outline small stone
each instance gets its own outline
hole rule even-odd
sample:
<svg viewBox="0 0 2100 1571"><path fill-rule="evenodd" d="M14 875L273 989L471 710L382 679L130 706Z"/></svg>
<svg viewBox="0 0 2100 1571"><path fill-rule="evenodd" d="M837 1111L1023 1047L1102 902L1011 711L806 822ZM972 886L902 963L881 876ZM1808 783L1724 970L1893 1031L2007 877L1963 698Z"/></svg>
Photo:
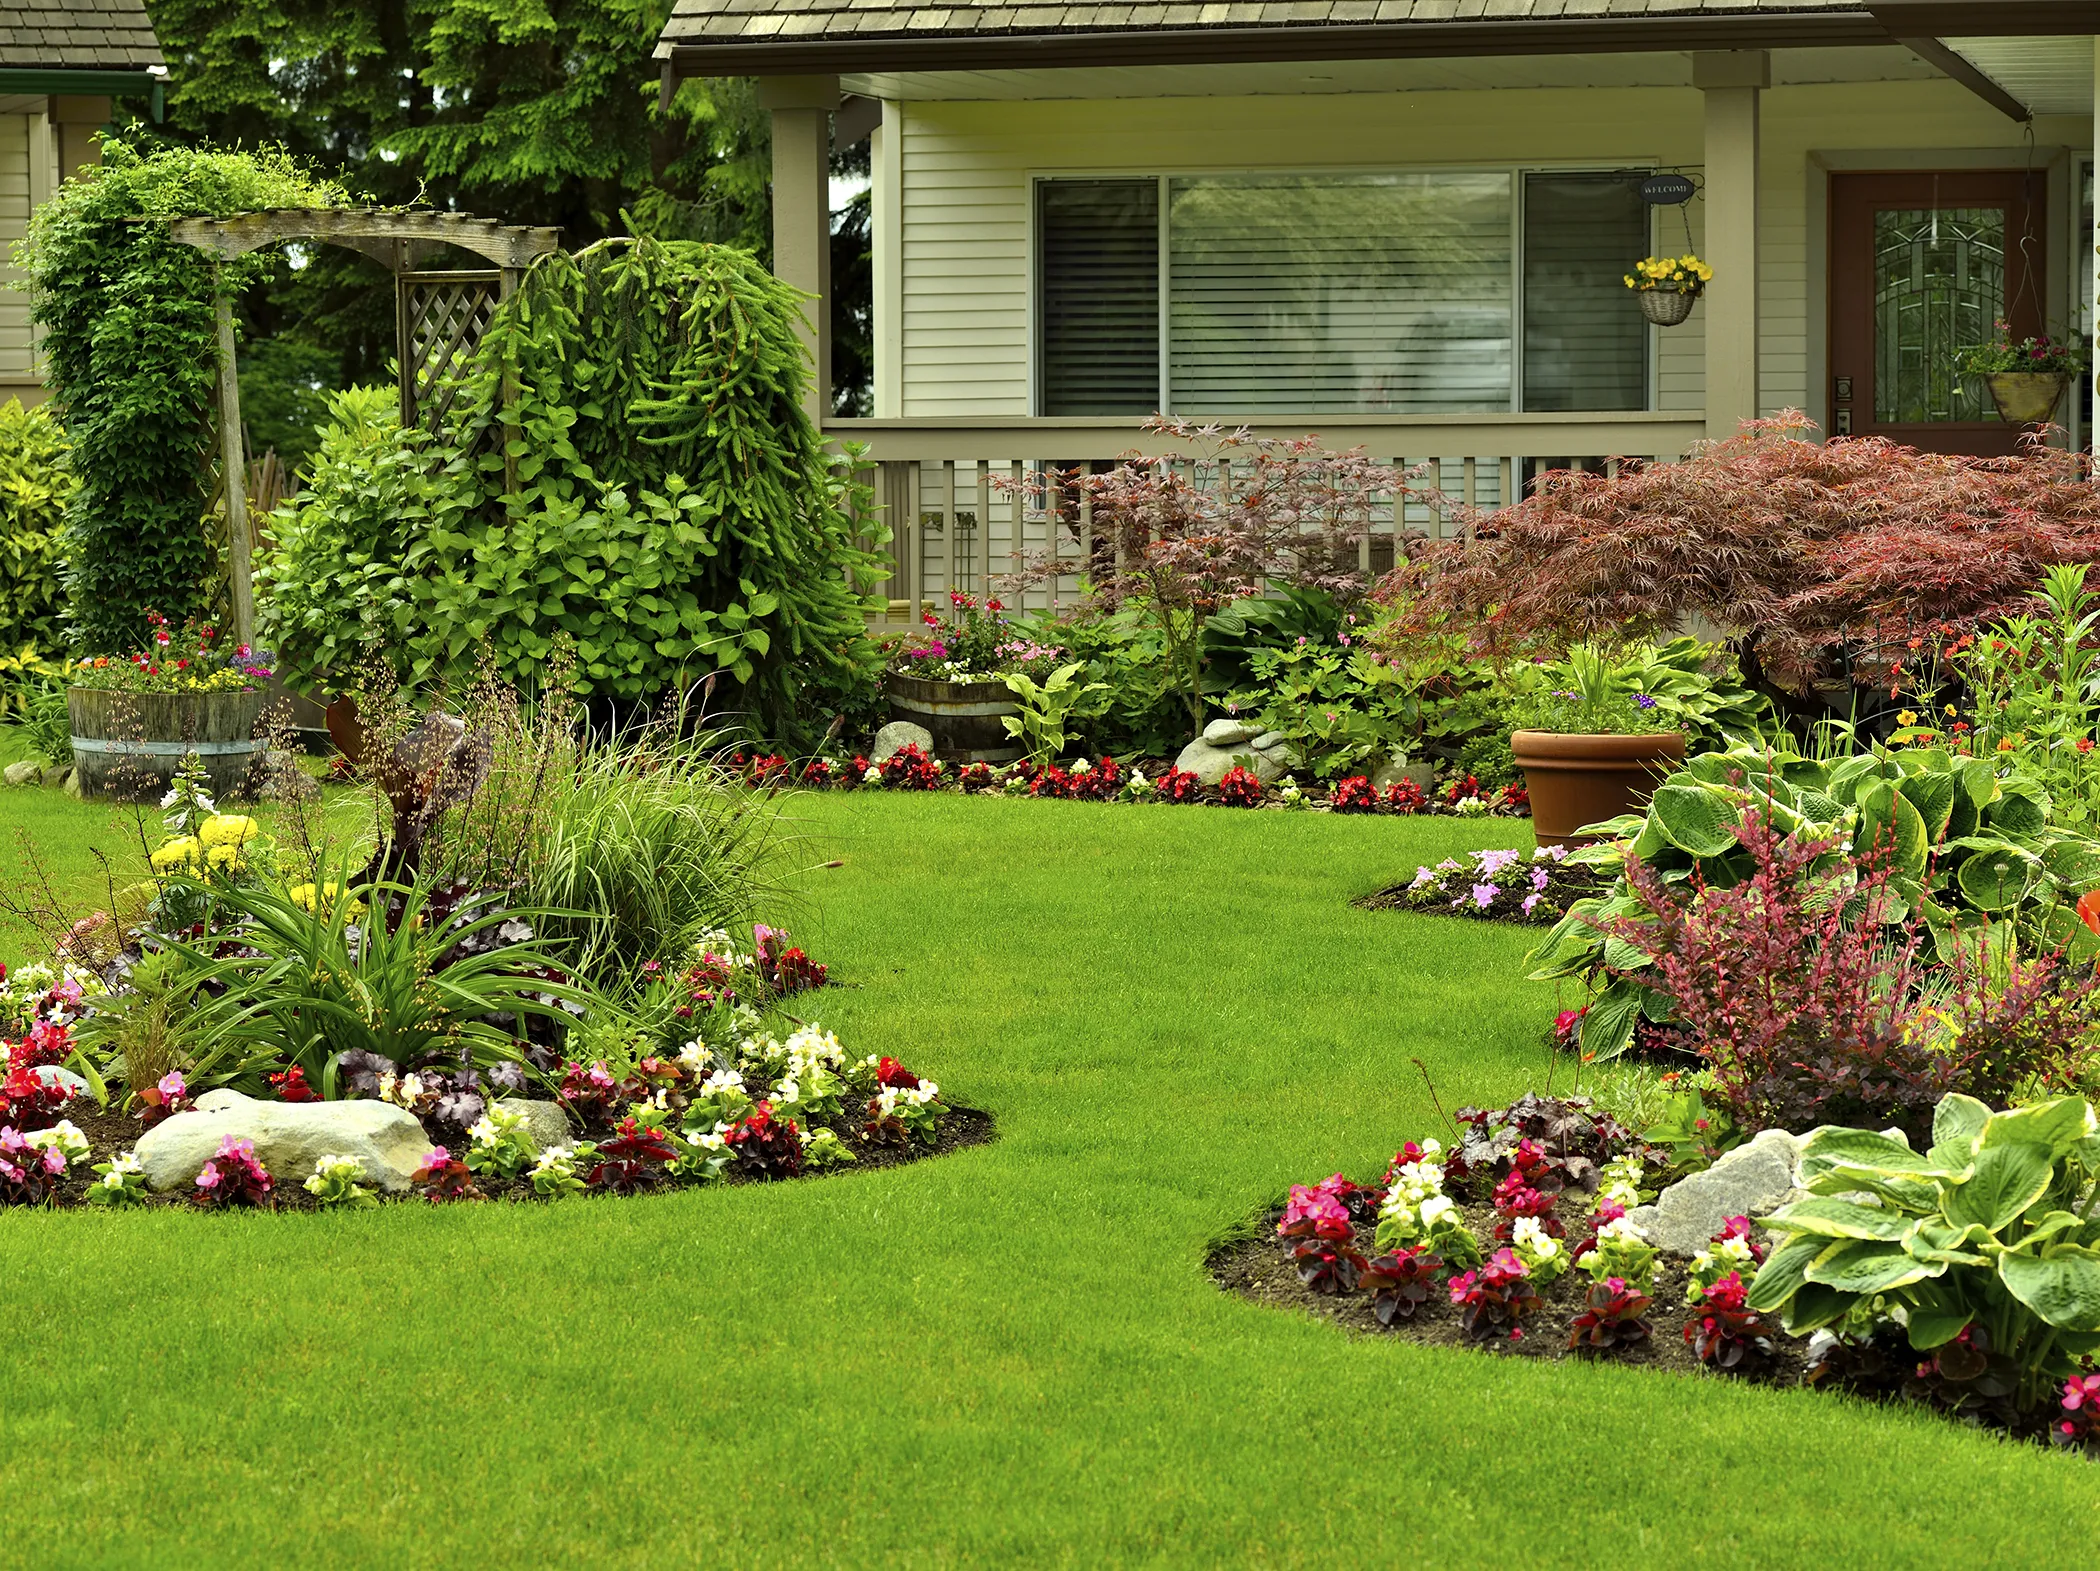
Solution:
<svg viewBox="0 0 2100 1571"><path fill-rule="evenodd" d="M46 787L62 787L69 782L73 772L71 764L52 764L46 766L41 772L40 783Z"/></svg>
<svg viewBox="0 0 2100 1571"><path fill-rule="evenodd" d="M544 1152L551 1147L572 1145L577 1137L571 1126L565 1110L559 1102L511 1097L498 1100L494 1105L523 1116L525 1133L531 1138L537 1150Z"/></svg>
<svg viewBox="0 0 2100 1571"><path fill-rule="evenodd" d="M88 1095L91 1089L88 1081L75 1071L58 1065L38 1065L30 1071L46 1086L57 1086L66 1088L77 1098Z"/></svg>
<svg viewBox="0 0 2100 1571"><path fill-rule="evenodd" d="M86 800L86 794L80 770L76 768L66 774L63 781L63 790L68 797L78 800Z"/></svg>
<svg viewBox="0 0 2100 1571"><path fill-rule="evenodd" d="M1216 786L1236 764L1242 762L1265 784L1275 781L1285 773L1287 765L1274 756L1257 752L1243 742L1229 747L1215 747L1203 741L1195 741L1184 748L1176 761L1176 768L1195 774L1202 784Z"/></svg>
<svg viewBox="0 0 2100 1571"><path fill-rule="evenodd" d="M1210 722L1203 731L1201 741L1210 746L1220 748L1234 747L1251 741L1255 734L1253 727L1235 719L1223 718Z"/></svg>
<svg viewBox="0 0 2100 1571"><path fill-rule="evenodd" d="M227 1136L253 1141L257 1158L281 1187L296 1186L312 1175L321 1156L346 1155L359 1160L367 1180L391 1191L404 1191L433 1148L419 1121L401 1107L371 1099L291 1103L259 1101L223 1087L198 1096L196 1110L173 1115L146 1132L135 1145L149 1188L162 1193L190 1185Z"/></svg>
<svg viewBox="0 0 2100 1571"><path fill-rule="evenodd" d="M1687 1257L1705 1247L1730 1217L1741 1215L1757 1219L1800 1195L1794 1180L1799 1141L1789 1132L1777 1129L1760 1131L1749 1143L1723 1155L1712 1167L1683 1179L1662 1192L1654 1205L1652 1223L1644 1224L1652 1242L1669 1253Z"/></svg>
<svg viewBox="0 0 2100 1571"><path fill-rule="evenodd" d="M1409 780L1426 793L1432 790L1435 784L1435 767L1425 760L1400 763L1389 759L1370 774L1370 782L1380 792L1386 791L1403 779Z"/></svg>
<svg viewBox="0 0 2100 1571"><path fill-rule="evenodd" d="M42 766L31 760L23 760L8 765L4 770L0 770L0 778L9 786L22 786L34 783L40 779Z"/></svg>
<svg viewBox="0 0 2100 1571"><path fill-rule="evenodd" d="M873 749L869 756L871 762L881 763L908 746L915 745L924 753L931 757L935 740L925 727L907 721L892 721L879 729L874 738Z"/></svg>
<svg viewBox="0 0 2100 1571"><path fill-rule="evenodd" d="M1266 751L1274 748L1284 741L1284 735L1280 732L1271 730L1261 733L1253 738L1252 746L1258 751Z"/></svg>

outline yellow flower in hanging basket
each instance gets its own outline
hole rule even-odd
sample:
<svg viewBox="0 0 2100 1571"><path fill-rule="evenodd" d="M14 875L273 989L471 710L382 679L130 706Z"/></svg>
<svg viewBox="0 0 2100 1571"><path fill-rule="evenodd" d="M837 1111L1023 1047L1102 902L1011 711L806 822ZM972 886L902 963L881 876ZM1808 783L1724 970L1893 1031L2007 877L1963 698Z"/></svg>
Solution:
<svg viewBox="0 0 2100 1571"><path fill-rule="evenodd" d="M1680 257L1646 257L1636 263L1634 274L1625 276L1626 287L1638 291L1658 290L1697 295L1713 277L1712 269L1695 255L1688 253Z"/></svg>

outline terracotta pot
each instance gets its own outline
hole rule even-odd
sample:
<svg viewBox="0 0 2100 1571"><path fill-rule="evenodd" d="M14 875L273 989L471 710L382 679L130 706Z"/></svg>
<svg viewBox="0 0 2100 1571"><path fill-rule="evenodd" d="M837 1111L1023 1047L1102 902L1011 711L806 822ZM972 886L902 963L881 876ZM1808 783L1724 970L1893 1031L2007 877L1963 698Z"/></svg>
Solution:
<svg viewBox="0 0 2100 1571"><path fill-rule="evenodd" d="M1578 845L1599 837L1578 834L1583 827L1644 807L1657 783L1685 757L1686 737L1675 732L1634 735L1584 735L1518 730L1510 739L1516 763L1525 771L1536 841L1541 845Z"/></svg>
<svg viewBox="0 0 2100 1571"><path fill-rule="evenodd" d="M2033 424L2047 421L2061 399L2069 378L2062 373L2005 372L1986 374L1985 381L2002 419L2012 424Z"/></svg>
<svg viewBox="0 0 2100 1571"><path fill-rule="evenodd" d="M884 677L884 690L889 699L893 719L921 725L932 735L935 753L967 762L1004 763L1018 758L1022 750L1005 729L1000 718L1018 713L1018 703L1002 681L955 682L892 674Z"/></svg>
<svg viewBox="0 0 2100 1571"><path fill-rule="evenodd" d="M189 751L196 751L206 769L214 796L230 796L247 784L249 772L265 751L266 743L253 735L265 695L257 690L167 694L142 694L74 687L67 694L77 780L83 797L136 801L159 800Z"/></svg>
<svg viewBox="0 0 2100 1571"><path fill-rule="evenodd" d="M333 699L325 707L324 722L331 741L338 751L347 758L354 768L363 764L364 729L358 716L358 707L354 698L344 694Z"/></svg>

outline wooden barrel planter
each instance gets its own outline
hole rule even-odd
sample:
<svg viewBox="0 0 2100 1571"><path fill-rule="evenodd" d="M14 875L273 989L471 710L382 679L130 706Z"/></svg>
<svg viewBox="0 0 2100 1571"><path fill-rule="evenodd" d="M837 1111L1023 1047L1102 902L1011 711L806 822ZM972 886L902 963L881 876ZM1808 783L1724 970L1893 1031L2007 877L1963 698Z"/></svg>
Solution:
<svg viewBox="0 0 2100 1571"><path fill-rule="evenodd" d="M894 719L919 724L932 735L936 754L969 762L1004 763L1021 757L1021 748L1005 729L1001 717L1017 714L1019 708L1010 690L1000 681L953 682L893 674L884 677L884 687Z"/></svg>
<svg viewBox="0 0 2100 1571"><path fill-rule="evenodd" d="M145 694L75 687L67 690L77 782L83 796L119 800L157 800L167 790L186 753L196 752L210 777L213 793L222 797L239 791L267 744L252 736L266 696L260 691Z"/></svg>
<svg viewBox="0 0 2100 1571"><path fill-rule="evenodd" d="M1509 739L1516 763L1525 773L1537 844L1574 847L1594 838L1577 833L1584 827L1644 807L1656 786L1685 756L1686 736L1676 732L1635 735L1591 735L1518 730Z"/></svg>

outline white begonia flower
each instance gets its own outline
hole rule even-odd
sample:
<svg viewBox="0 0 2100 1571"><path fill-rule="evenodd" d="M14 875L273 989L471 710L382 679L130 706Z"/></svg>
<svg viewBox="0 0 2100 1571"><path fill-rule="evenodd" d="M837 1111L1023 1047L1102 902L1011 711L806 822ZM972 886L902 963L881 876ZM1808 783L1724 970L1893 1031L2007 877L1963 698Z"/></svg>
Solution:
<svg viewBox="0 0 2100 1571"><path fill-rule="evenodd" d="M134 1151L126 1150L112 1159L112 1171L121 1174L143 1174L143 1164Z"/></svg>
<svg viewBox="0 0 2100 1571"><path fill-rule="evenodd" d="M697 1074L701 1068L712 1060L712 1053L703 1039L696 1038L682 1046L677 1056L679 1063Z"/></svg>
<svg viewBox="0 0 2100 1571"><path fill-rule="evenodd" d="M863 782L871 784L881 781L881 770L879 766L871 764L863 774Z"/></svg>
<svg viewBox="0 0 2100 1571"><path fill-rule="evenodd" d="M1143 790L1150 784L1142 770L1133 769L1128 777L1129 783L1134 789Z"/></svg>
<svg viewBox="0 0 2100 1571"><path fill-rule="evenodd" d="M1072 776L1079 776L1091 773L1093 767L1088 759L1080 758L1074 764L1069 772Z"/></svg>
<svg viewBox="0 0 2100 1571"><path fill-rule="evenodd" d="M125 1187L127 1175L125 1171L113 1167L111 1171L104 1176L101 1181L102 1186L111 1190L120 1190Z"/></svg>
<svg viewBox="0 0 2100 1571"><path fill-rule="evenodd" d="M703 1095L711 1096L726 1090L744 1090L746 1082L738 1070L732 1068L711 1073L703 1083L701 1088Z"/></svg>
<svg viewBox="0 0 2100 1571"><path fill-rule="evenodd" d="M1435 1194L1421 1202L1419 1214L1421 1227L1426 1231L1435 1228L1445 1217L1457 1217L1458 1208L1455 1202L1445 1195Z"/></svg>
<svg viewBox="0 0 2100 1571"><path fill-rule="evenodd" d="M500 1137L501 1132L492 1120L485 1114L471 1126L468 1132L470 1140L477 1145L493 1143Z"/></svg>
<svg viewBox="0 0 2100 1571"><path fill-rule="evenodd" d="M1601 1240L1624 1240L1641 1243L1647 1242L1645 1232L1629 1217L1620 1217L1604 1224L1597 1229L1596 1236Z"/></svg>
<svg viewBox="0 0 2100 1571"><path fill-rule="evenodd" d="M1745 1237L1735 1236L1726 1239L1716 1245L1712 1253L1744 1265L1751 1263L1754 1257L1749 1240Z"/></svg>

